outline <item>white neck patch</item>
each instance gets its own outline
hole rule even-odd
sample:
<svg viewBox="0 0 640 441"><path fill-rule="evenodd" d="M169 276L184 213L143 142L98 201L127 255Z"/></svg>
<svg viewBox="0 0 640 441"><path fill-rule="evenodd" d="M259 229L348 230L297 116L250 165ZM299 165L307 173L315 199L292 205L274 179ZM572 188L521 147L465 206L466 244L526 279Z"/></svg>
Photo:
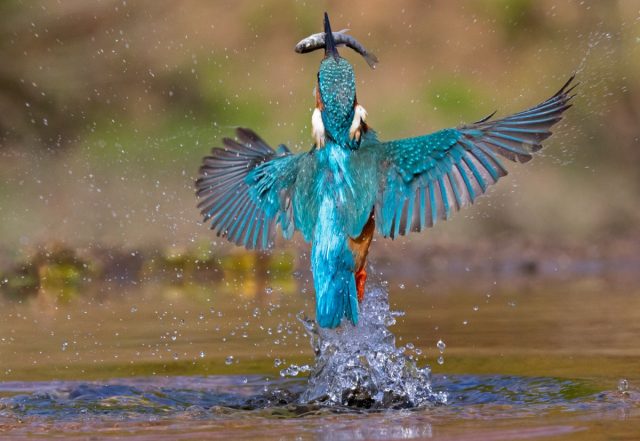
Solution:
<svg viewBox="0 0 640 441"><path fill-rule="evenodd" d="M350 129L350 135L351 139L359 140L361 133L361 125L366 119L367 115L367 111L359 104L355 106L354 113L354 117Z"/></svg>
<svg viewBox="0 0 640 441"><path fill-rule="evenodd" d="M324 147L325 143L325 128L322 120L322 116L321 112L319 108L315 108L313 112L311 120L312 124L312 135L315 141L318 148Z"/></svg>

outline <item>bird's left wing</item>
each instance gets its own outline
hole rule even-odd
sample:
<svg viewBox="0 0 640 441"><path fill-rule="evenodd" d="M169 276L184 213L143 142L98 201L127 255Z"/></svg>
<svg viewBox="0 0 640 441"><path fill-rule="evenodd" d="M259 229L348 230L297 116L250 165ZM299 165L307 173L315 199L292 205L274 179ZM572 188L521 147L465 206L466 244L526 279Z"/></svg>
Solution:
<svg viewBox="0 0 640 441"><path fill-rule="evenodd" d="M223 141L224 147L212 149L211 155L204 158L196 184L197 196L200 200L198 205L205 222L211 221L211 229L216 231L218 236L225 237L232 242L250 249L267 249L273 240L276 225L280 224L284 236L289 239L293 233L292 210L291 199L300 161L306 154L292 154L283 144L274 152L259 136L249 129L237 128L237 141L226 137Z"/></svg>
<svg viewBox="0 0 640 441"><path fill-rule="evenodd" d="M378 162L378 193L375 205L376 224L380 233L385 237L396 237L433 226L438 219L448 219L453 212L469 204L486 191L488 186L507 174L500 157L523 163L530 160L533 153L541 149L541 142L551 135L550 128L561 119L562 113L569 107L572 77L555 95L535 107L498 120L489 120L493 115L473 124L439 131L429 135L381 143L367 146L367 150L375 151Z"/></svg>

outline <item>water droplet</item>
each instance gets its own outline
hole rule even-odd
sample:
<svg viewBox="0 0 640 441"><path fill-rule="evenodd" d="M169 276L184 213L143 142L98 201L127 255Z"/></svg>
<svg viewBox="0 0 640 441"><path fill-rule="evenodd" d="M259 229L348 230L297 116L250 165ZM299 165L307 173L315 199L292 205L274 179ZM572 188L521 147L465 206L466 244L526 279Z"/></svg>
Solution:
<svg viewBox="0 0 640 441"><path fill-rule="evenodd" d="M629 385L628 380L624 379L620 379L618 383L618 391L621 393L628 393Z"/></svg>
<svg viewBox="0 0 640 441"><path fill-rule="evenodd" d="M130 309L131 314L132 313L136 313L138 310L136 306L132 306Z"/></svg>
<svg viewBox="0 0 640 441"><path fill-rule="evenodd" d="M473 311L476 312L479 310L479 306L475 305L473 307Z"/></svg>
<svg viewBox="0 0 640 441"><path fill-rule="evenodd" d="M227 365L231 365L234 361L234 357L231 355L226 358L225 363Z"/></svg>
<svg viewBox="0 0 640 441"><path fill-rule="evenodd" d="M206 354L204 353L206 352L202 351L199 353L200 358L204 358Z"/></svg>
<svg viewBox="0 0 640 441"><path fill-rule="evenodd" d="M442 353L443 353L446 348L446 345L444 341L440 339L437 343L436 345L441 354Z"/></svg>
<svg viewBox="0 0 640 441"><path fill-rule="evenodd" d="M273 292L273 288L269 287L266 287L265 289L265 293L268 294L272 294Z"/></svg>
<svg viewBox="0 0 640 441"><path fill-rule="evenodd" d="M280 359L276 358L274 361L274 367L278 367L281 366L282 362Z"/></svg>
<svg viewBox="0 0 640 441"><path fill-rule="evenodd" d="M443 356L439 356L437 360L437 362L439 365L443 365L444 363L444 358Z"/></svg>
<svg viewBox="0 0 640 441"><path fill-rule="evenodd" d="M61 346L61 350L65 352L68 347L68 342L64 341Z"/></svg>
<svg viewBox="0 0 640 441"><path fill-rule="evenodd" d="M402 290L406 289L405 288L405 284L403 283L401 283L397 286Z"/></svg>

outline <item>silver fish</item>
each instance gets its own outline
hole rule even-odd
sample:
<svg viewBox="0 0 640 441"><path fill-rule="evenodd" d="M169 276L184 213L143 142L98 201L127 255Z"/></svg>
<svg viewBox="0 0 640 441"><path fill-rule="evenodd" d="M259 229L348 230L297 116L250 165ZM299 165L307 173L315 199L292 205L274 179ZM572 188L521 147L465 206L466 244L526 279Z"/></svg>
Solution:
<svg viewBox="0 0 640 441"><path fill-rule="evenodd" d="M369 66L374 69L378 61L377 57L369 51L353 37L347 34L348 29L344 29L333 33L332 32L336 45L345 45L357 52L364 58ZM306 53L325 48L325 33L321 32L309 36L297 43L294 49L296 53Z"/></svg>

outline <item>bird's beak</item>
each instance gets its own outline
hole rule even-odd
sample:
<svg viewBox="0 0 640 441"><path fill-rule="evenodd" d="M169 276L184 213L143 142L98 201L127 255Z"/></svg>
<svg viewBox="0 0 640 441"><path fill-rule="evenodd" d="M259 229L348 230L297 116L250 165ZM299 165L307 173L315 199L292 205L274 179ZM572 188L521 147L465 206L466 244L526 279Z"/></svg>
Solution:
<svg viewBox="0 0 640 441"><path fill-rule="evenodd" d="M334 40L330 24L328 15L325 11L324 18L325 44L325 57L333 56L336 61L340 57Z"/></svg>

